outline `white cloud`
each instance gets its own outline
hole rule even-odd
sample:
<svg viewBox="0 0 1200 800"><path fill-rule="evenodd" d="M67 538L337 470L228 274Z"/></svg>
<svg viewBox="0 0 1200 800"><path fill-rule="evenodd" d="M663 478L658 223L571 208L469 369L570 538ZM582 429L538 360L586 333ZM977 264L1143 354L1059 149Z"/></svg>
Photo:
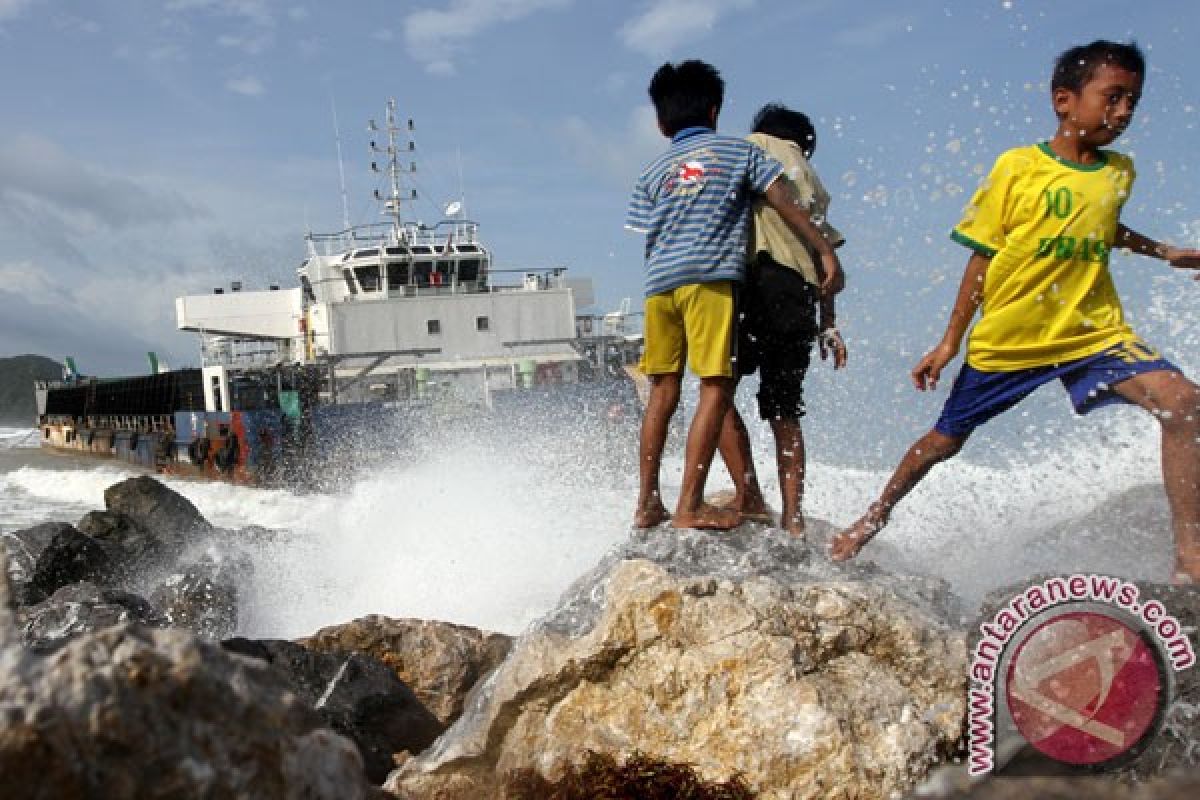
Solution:
<svg viewBox="0 0 1200 800"><path fill-rule="evenodd" d="M32 5L35 0L0 0L0 21L17 17L28 7Z"/></svg>
<svg viewBox="0 0 1200 800"><path fill-rule="evenodd" d="M167 11L186 13L194 11L208 12L221 16L240 18L261 26L269 27L274 25L274 18L270 10L268 0L169 0L165 7Z"/></svg>
<svg viewBox="0 0 1200 800"><path fill-rule="evenodd" d="M732 13L746 10L754 5L754 0L652 0L640 14L627 21L620 30L619 35L623 43L629 48L655 58L664 57L678 47L692 42L711 33L720 19Z"/></svg>
<svg viewBox="0 0 1200 800"><path fill-rule="evenodd" d="M0 144L0 220L51 220L70 229L81 230L102 227L118 229L163 223L194 216L199 210L174 191L164 191L78 160L46 138L24 135Z"/></svg>
<svg viewBox="0 0 1200 800"><path fill-rule="evenodd" d="M268 49L273 43L274 37L270 32L260 31L241 35L233 34L223 34L217 38L217 43L221 46L239 50L250 55L257 55Z"/></svg>
<svg viewBox="0 0 1200 800"><path fill-rule="evenodd" d="M835 44L846 46L861 47L878 47L896 36L906 32L911 27L907 18L893 15L869 17L861 24L843 30L834 35L833 40Z"/></svg>
<svg viewBox="0 0 1200 800"><path fill-rule="evenodd" d="M562 8L570 5L573 0L450 0L448 7L442 10L424 9L408 15L404 21L404 37L408 52L416 60L424 64L427 71L433 74L452 74L454 70L454 59L463 49L469 40L500 23L511 22L543 10Z"/></svg>
<svg viewBox="0 0 1200 800"><path fill-rule="evenodd" d="M71 15L63 15L56 17L52 22L57 30L67 33L73 33L89 35L95 35L99 33L103 30L103 26L97 21Z"/></svg>
<svg viewBox="0 0 1200 800"><path fill-rule="evenodd" d="M561 127L563 137L574 158L599 177L613 185L630 187L642 168L665 148L667 142L658 129L654 109L648 103L637 107L630 114L623 128L615 133L596 129L594 125L579 117L569 117Z"/></svg>
<svg viewBox="0 0 1200 800"><path fill-rule="evenodd" d="M239 78L232 78L226 81L225 86L229 91L249 97L255 97L263 95L266 90L264 85L261 80L256 77L247 75Z"/></svg>

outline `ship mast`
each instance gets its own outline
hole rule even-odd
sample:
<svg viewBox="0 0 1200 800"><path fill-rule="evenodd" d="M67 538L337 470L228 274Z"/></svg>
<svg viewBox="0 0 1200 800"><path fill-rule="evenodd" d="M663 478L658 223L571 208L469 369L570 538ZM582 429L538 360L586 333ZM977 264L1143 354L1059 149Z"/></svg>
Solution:
<svg viewBox="0 0 1200 800"><path fill-rule="evenodd" d="M401 133L405 134L406 145L404 150L411 153L415 151L415 142L413 138L413 121L409 118L405 131L398 127L396 119L396 104L394 98L387 101L385 128L387 136L387 147L382 149L374 140L370 142L371 152L387 154L388 193L386 198L377 188L374 193L377 200L383 201L383 208L380 213L392 220L392 241L400 242L404 237L403 203L416 200L417 192L414 187L405 193L402 188L402 173L412 174L416 172L416 162L410 162L408 170L402 170L400 165ZM374 119L369 121L368 129L373 132L380 131ZM382 172L377 162L372 161L371 168L376 173Z"/></svg>

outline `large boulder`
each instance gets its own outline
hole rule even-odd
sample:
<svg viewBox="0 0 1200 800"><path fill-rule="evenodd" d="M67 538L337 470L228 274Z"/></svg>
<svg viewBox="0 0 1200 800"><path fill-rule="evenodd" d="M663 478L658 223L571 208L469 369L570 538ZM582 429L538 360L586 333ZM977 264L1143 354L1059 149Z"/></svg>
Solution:
<svg viewBox="0 0 1200 800"><path fill-rule="evenodd" d="M927 580L894 578L860 567L836 568L820 562L809 548L779 532L745 531L726 534L683 531L640 533L573 586L560 606L517 641L508 659L470 695L463 717L429 749L390 776L384 788L402 798L499 798L505 775L527 768L552 781L589 750L621 757L635 751L670 762L692 764L704 780L723 780L739 772L762 798L891 797L910 789L932 765L946 758L962 735L965 706L966 654L963 636L950 623L957 618L957 607L942 585Z"/></svg>
<svg viewBox="0 0 1200 800"><path fill-rule="evenodd" d="M195 537L211 532L212 527L190 501L152 477L140 475L109 486L103 494L107 511L120 513L132 519L145 530L155 535L169 547L178 550L184 549Z"/></svg>
<svg viewBox="0 0 1200 800"><path fill-rule="evenodd" d="M422 703L446 725L453 723L461 714L465 697L478 681L505 659L512 645L512 637L445 622L410 619L395 619L377 615L370 615L344 624L323 628L312 636L299 640L300 644L317 651L339 653L359 652L368 654L392 668L401 680L413 690Z"/></svg>
<svg viewBox="0 0 1200 800"><path fill-rule="evenodd" d="M149 630L135 624L123 624L73 639L50 656L33 655L16 640L6 575L0 574L0 731L0 796L17 800L54 800L71 797L102 797L108 800L150 800L186 797L364 798L370 793L355 745L322 725L319 716L294 695L264 663L236 656L180 630Z"/></svg>
<svg viewBox="0 0 1200 800"><path fill-rule="evenodd" d="M427 748L445 728L438 719L422 705L412 691L383 663L362 653L338 654L314 652L298 644L281 640L254 640L235 638L221 643L227 650L260 659L270 664L302 700L314 707L331 728L355 742L363 759L368 779L381 784L396 764L395 756L401 753L416 754Z"/></svg>

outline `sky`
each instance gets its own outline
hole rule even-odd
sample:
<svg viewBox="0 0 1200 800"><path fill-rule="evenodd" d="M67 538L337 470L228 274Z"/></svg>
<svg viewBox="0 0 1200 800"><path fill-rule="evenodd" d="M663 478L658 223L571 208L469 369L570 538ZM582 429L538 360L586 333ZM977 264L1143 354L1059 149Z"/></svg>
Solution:
<svg viewBox="0 0 1200 800"><path fill-rule="evenodd" d="M173 298L241 280L249 288L295 284L305 232L341 228L340 143L351 222L378 221L366 122L381 118L388 97L415 123L418 201L412 216L432 223L447 203L461 197L502 269L566 266L569 276L592 278L602 313L628 297L640 304L642 241L622 227L629 191L641 167L664 147L644 87L662 62L701 57L720 68L728 86L719 129L742 135L759 105L776 100L809 113L819 130L814 164L834 197L829 219L848 236L841 255L850 279L839 312L851 349L851 376L879 397L906 392L906 371L942 330L967 254L946 236L997 153L1053 134L1047 78L1055 56L1066 47L1096 38L1135 39L1146 49L1150 72L1138 118L1116 146L1134 155L1140 175L1122 221L1148 235L1200 246L1199 65L1194 40L1195 0L1067 3L1026 0L631 0L446 0L317 2L296 0L0 0L0 72L7 77L0 109L0 356L32 352L59 358L71 354L86 374L141 373L152 349L175 367L199 363L198 341L175 330ZM1190 311L1198 286L1156 264L1121 256L1112 264L1130 316L1163 334L1169 353L1192 343L1173 335L1171 315Z"/></svg>

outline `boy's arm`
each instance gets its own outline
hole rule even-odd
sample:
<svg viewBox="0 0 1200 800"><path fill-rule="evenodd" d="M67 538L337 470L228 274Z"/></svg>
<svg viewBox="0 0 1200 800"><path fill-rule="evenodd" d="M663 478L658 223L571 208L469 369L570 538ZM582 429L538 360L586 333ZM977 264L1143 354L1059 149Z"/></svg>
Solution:
<svg viewBox="0 0 1200 800"><path fill-rule="evenodd" d="M962 339L982 300L984 281L991 257L975 251L969 258L946 330L940 343L921 359L911 372L914 385L918 390L935 389L943 369L958 353Z"/></svg>
<svg viewBox="0 0 1200 800"><path fill-rule="evenodd" d="M768 188L764 196L767 203L796 231L797 235L817 253L822 267L822 280L819 287L822 295L831 295L841 291L845 284L844 272L832 244L828 241L812 221L809 212L804 209L789 181L776 178Z"/></svg>
<svg viewBox="0 0 1200 800"><path fill-rule="evenodd" d="M1125 248L1137 254L1154 257L1166 261L1173 267L1189 269L1200 269L1200 250L1179 248L1151 239L1119 223L1115 241L1117 247Z"/></svg>

